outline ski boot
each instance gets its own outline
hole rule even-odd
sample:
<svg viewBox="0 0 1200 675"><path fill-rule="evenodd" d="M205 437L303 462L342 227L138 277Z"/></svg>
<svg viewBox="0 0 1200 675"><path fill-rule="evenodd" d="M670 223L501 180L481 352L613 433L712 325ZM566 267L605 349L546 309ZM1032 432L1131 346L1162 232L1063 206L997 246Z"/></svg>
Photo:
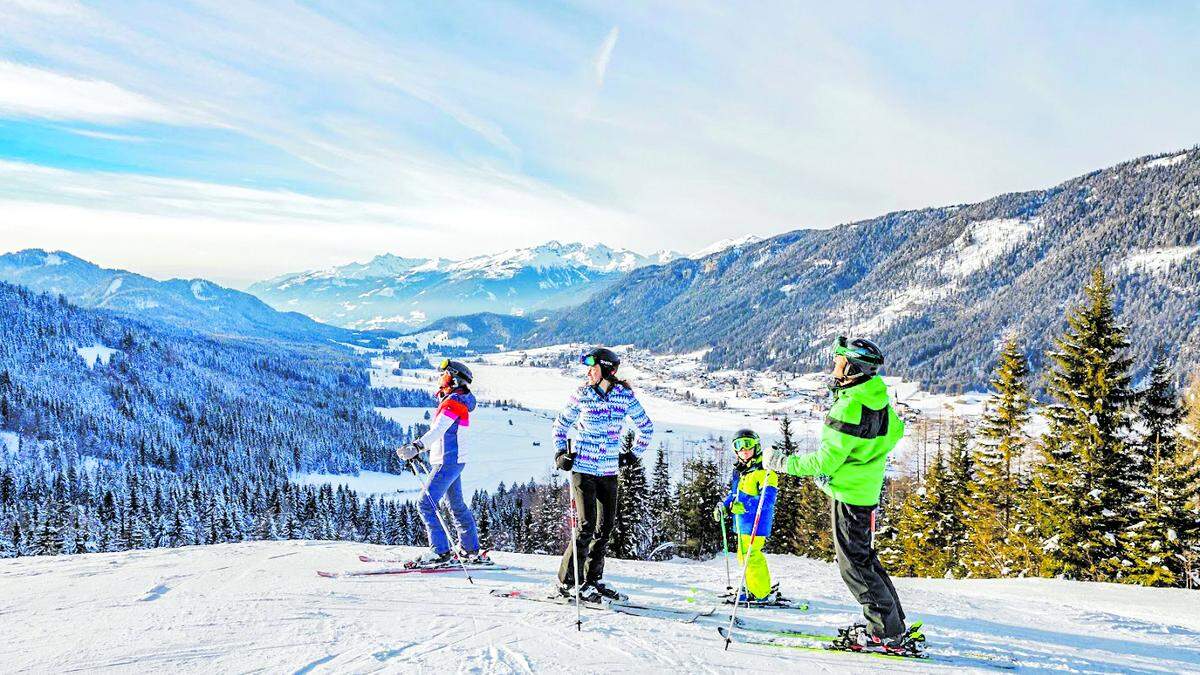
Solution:
<svg viewBox="0 0 1200 675"><path fill-rule="evenodd" d="M460 550L459 554L460 558L466 565L472 566L490 566L495 564L488 555L488 551L480 549L479 550L469 551Z"/></svg>
<svg viewBox="0 0 1200 675"><path fill-rule="evenodd" d="M892 637L880 637L871 633L866 625L856 623L845 629L839 629L839 637L830 644L831 648L859 652L875 652L899 656L918 657L922 655L921 647L926 639L920 630L922 623L916 622L900 635Z"/></svg>
<svg viewBox="0 0 1200 675"><path fill-rule="evenodd" d="M450 551L439 553L430 549L415 559L405 563L404 567L408 569L424 568L436 568L446 566L455 559L454 554Z"/></svg>
<svg viewBox="0 0 1200 675"><path fill-rule="evenodd" d="M602 604L610 600L603 595L595 584L585 583L579 590L579 597L581 602L591 604Z"/></svg>
<svg viewBox="0 0 1200 675"><path fill-rule="evenodd" d="M610 601L619 602L628 600L628 596L619 592L600 581L596 581L590 585L601 597Z"/></svg>

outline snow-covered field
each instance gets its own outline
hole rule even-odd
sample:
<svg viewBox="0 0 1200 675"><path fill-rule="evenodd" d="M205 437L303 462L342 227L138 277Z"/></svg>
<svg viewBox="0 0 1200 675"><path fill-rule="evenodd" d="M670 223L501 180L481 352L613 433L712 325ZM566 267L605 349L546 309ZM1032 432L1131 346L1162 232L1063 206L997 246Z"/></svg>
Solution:
<svg viewBox="0 0 1200 675"><path fill-rule="evenodd" d="M553 469L552 423L556 413L539 410L523 410L488 406L477 408L471 418L470 452L463 478L464 489L469 493L477 489L493 490L502 481L509 485L535 480L544 483ZM648 465L654 461L653 453L661 441L666 445L671 466L677 470L686 457L712 446L719 433L730 434L726 430L662 422L657 427L654 446L645 458ZM423 419L426 408L378 408L381 414L406 426L416 423L429 423ZM421 486L417 478L409 473L402 477L390 476L396 484L391 490L405 490ZM339 477L325 476L329 483L346 482L357 490L357 486Z"/></svg>
<svg viewBox="0 0 1200 675"><path fill-rule="evenodd" d="M786 413L793 419L793 432L802 450L815 448L829 398L823 374L785 374L735 370L706 371L700 360L704 354L662 355L626 349L627 358L621 374L630 380L656 426L653 449L664 443L674 470L678 470L684 459L711 447L713 439L728 438L740 427L754 427L768 444L779 437L779 418ZM547 348L497 353L465 359L474 373L473 391L483 400L516 402L533 410L527 411L479 407L472 423L472 453L465 479L466 489L493 489L500 482L543 480L552 466L551 421L571 394L583 381L586 369L581 365L565 369L528 364L580 353L581 345L561 345ZM955 396L933 395L897 378L886 378L898 402L925 417L972 417L981 414L986 396L975 392ZM395 375L396 360L375 357L371 374L372 385L434 390L437 373L431 370L404 370ZM382 414L405 425L423 421L424 409L379 409ZM392 477L393 489L406 490L417 484L412 476ZM896 462L906 461L907 442L903 441L894 455ZM330 481L356 485L354 476Z"/></svg>
<svg viewBox="0 0 1200 675"><path fill-rule="evenodd" d="M734 644L725 652L715 629L729 618L721 613L690 623L587 610L582 632L575 632L573 608L490 597L489 588L546 588L558 563L554 557L497 553L494 558L514 569L476 573L474 586L458 574L327 579L315 576L314 570L368 567L355 559L358 553L386 554L387 549L359 544L309 541L253 543L87 555L0 560L0 614L7 616L0 646L0 670L7 672L280 672L307 673L424 672L522 673L537 672L964 672L962 666ZM1200 604L1192 591L1044 580L895 580L910 620L924 620L931 653L980 652L1013 655L1024 672L1200 672ZM755 625L801 628L822 633L857 618L858 609L830 564L790 557L768 556L785 593L810 603L809 612L755 609L739 612ZM640 601L691 607L683 600L692 587L714 591L724 586L724 566L719 558L705 563L610 561L605 578Z"/></svg>
<svg viewBox="0 0 1200 675"><path fill-rule="evenodd" d="M83 358L89 369L93 368L98 362L101 365L107 365L112 355L114 355L118 350L97 344L89 347L80 347L76 349L77 353Z"/></svg>
<svg viewBox="0 0 1200 675"><path fill-rule="evenodd" d="M17 434L13 432L6 432L0 431L0 454L8 454L15 455L19 452L20 440Z"/></svg>

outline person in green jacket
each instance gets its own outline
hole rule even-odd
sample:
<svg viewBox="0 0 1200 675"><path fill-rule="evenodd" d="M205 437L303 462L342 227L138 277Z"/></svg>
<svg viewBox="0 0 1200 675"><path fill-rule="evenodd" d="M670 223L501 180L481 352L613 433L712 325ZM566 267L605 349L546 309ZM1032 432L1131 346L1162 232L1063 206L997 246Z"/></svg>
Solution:
<svg viewBox="0 0 1200 675"><path fill-rule="evenodd" d="M795 476L811 476L832 499L832 522L837 562L844 582L862 606L868 625L857 624L843 631L842 648L890 652L914 651L912 646L919 633L905 629L905 615L892 582L880 562L873 546L875 512L880 498L887 457L904 433L904 424L890 405L887 386L878 373L885 360L881 350L870 339L838 337L834 349L832 381L833 401L822 429L819 448L815 452L786 456L766 449L763 466Z"/></svg>

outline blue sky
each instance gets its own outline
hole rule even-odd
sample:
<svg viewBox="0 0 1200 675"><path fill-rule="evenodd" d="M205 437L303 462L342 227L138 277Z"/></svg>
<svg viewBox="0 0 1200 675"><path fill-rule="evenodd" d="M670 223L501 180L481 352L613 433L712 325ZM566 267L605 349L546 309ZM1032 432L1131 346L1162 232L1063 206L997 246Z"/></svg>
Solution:
<svg viewBox="0 0 1200 675"><path fill-rule="evenodd" d="M770 3L636 2L524 3L229 3L85 3L0 0L0 214L0 250L51 247L156 276L203 276L238 286L279 273L367 259L379 253L456 258L554 239L594 241L641 250L694 250L721 238L833 225L900 209L973 201L1010 191L1040 188L1119 161L1200 144L1200 6L1196 3Z"/></svg>

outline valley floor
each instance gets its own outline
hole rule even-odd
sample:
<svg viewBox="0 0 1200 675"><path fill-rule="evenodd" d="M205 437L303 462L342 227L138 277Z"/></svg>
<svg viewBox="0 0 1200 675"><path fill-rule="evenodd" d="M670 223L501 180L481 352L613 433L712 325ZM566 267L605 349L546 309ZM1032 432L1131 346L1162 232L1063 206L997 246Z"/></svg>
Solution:
<svg viewBox="0 0 1200 675"><path fill-rule="evenodd" d="M735 644L726 652L716 631L722 612L692 624L598 611L585 612L582 633L574 630L574 609L488 596L491 588L547 589L558 563L555 557L496 553L494 558L512 570L476 572L473 587L460 573L320 579L314 571L366 568L356 555L413 555L419 551L334 542L258 542L241 544L0 561L0 614L4 628L0 646L0 672L468 672L491 673L526 672L816 672L960 672L963 668L931 662L881 660L852 654L812 652ZM895 580L910 619L924 619L931 653L978 652L1011 653L1024 671L1200 672L1200 594L1190 591L1044 580ZM758 609L743 613L754 624L799 627L823 633L860 615L831 564L785 556L770 556L772 569L787 595L810 603L808 612ZM690 588L715 591L724 587L724 566L720 558L703 563L610 561L606 579L638 600L686 607Z"/></svg>

